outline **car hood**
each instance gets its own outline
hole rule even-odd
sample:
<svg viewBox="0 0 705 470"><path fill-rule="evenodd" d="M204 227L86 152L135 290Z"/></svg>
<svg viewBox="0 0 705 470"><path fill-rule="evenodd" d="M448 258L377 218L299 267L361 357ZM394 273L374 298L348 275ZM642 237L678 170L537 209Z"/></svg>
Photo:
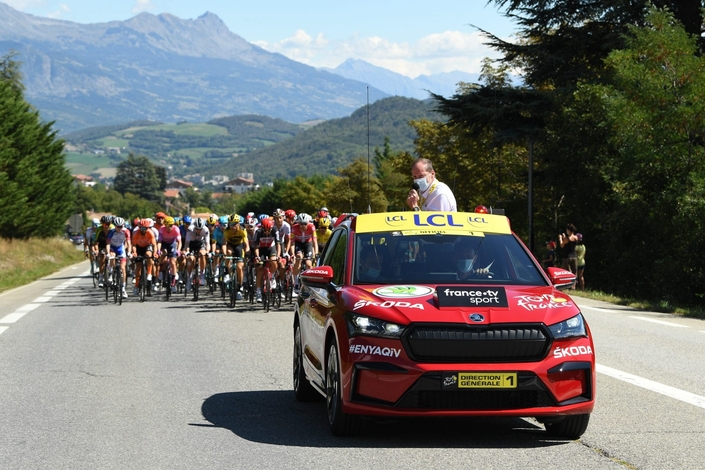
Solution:
<svg viewBox="0 0 705 470"><path fill-rule="evenodd" d="M345 288L342 295L346 310L352 312L400 324L419 323L464 323L476 325L480 324L515 323L543 323L550 325L575 316L580 310L568 295L550 286L528 287L524 286L452 285L437 286L431 285L364 285Z"/></svg>

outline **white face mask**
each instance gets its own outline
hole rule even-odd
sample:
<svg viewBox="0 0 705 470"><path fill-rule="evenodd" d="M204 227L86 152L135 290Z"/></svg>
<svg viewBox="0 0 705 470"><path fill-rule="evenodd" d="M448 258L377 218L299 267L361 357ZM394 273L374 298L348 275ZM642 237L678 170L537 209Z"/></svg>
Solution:
<svg viewBox="0 0 705 470"><path fill-rule="evenodd" d="M428 188L429 184L426 180L426 176L422 178L416 179L414 181L419 187L419 192L423 192Z"/></svg>
<svg viewBox="0 0 705 470"><path fill-rule="evenodd" d="M474 259L461 259L457 261L457 269L462 272L465 273L471 271L474 263Z"/></svg>

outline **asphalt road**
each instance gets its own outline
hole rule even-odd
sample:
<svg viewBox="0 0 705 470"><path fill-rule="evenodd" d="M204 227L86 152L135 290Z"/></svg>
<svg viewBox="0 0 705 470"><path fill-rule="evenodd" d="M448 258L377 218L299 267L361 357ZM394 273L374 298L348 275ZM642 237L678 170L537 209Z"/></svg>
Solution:
<svg viewBox="0 0 705 470"><path fill-rule="evenodd" d="M291 388L292 308L269 312L239 304L231 311L221 299L207 297L196 303L178 297L167 303L157 296L142 304L132 297L119 306L105 302L86 274L89 264L83 263L25 287L0 295L0 469L190 468L487 468L492 469L641 468L645 469L704 468L705 457L705 322L634 310L576 297L594 334L598 367L597 404L586 433L577 441L557 441L547 438L541 425L530 419L407 420L369 423L364 436L338 439L328 432L324 403L296 403Z"/></svg>

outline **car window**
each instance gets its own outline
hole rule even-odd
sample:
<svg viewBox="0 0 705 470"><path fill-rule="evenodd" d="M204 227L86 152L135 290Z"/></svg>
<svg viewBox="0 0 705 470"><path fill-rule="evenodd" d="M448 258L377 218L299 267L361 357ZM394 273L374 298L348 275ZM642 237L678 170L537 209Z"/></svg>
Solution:
<svg viewBox="0 0 705 470"><path fill-rule="evenodd" d="M337 240L344 231L344 228L333 231L333 232L329 241L325 246L323 251L319 259L319 265L325 266L330 264L331 253L333 252L332 246L335 246Z"/></svg>
<svg viewBox="0 0 705 470"><path fill-rule="evenodd" d="M405 235L399 232L356 234L354 283L427 283L431 284L448 283L478 283L520 285L545 285L546 283L537 266L525 251L518 240L512 234L475 234L471 236L457 235Z"/></svg>
<svg viewBox="0 0 705 470"><path fill-rule="evenodd" d="M342 285L344 281L345 269L345 257L347 245L347 231L343 229L338 231L340 233L336 239L331 238L331 240L334 244L327 250L325 259L324 260L325 265L330 265L333 269L334 277L332 282L336 285Z"/></svg>

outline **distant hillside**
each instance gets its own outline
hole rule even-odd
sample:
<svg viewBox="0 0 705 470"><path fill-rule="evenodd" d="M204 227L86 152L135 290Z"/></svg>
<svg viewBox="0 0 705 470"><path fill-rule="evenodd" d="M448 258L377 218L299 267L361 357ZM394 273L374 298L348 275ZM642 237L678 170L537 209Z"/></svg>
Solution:
<svg viewBox="0 0 705 470"><path fill-rule="evenodd" d="M111 172L102 171L101 168L113 168L130 152L148 157L154 162L162 166L170 167L170 176L182 176L205 170L223 161L291 138L303 131L303 127L280 120L258 115L247 115L220 118L204 123L165 124L141 121L118 125L94 127L68 134L63 137L67 143L67 165L75 173L110 175Z"/></svg>
<svg viewBox="0 0 705 470"><path fill-rule="evenodd" d="M209 169L206 173L210 175L220 174L233 175L243 172L253 172L257 182L262 183L279 178L291 178L298 175L327 174L335 173L338 168L345 166L358 156L367 156L367 140L368 130L367 107L361 107L349 117L326 121L299 134L292 138L257 151L228 160ZM442 120L440 116L434 112L432 102L400 97L392 97L375 102L369 107L370 123L370 140L371 152L377 147L383 147L385 137L389 137L392 149L396 151L402 150L413 151L416 134L413 128L408 125L408 121L421 119Z"/></svg>
<svg viewBox="0 0 705 470"><path fill-rule="evenodd" d="M85 24L39 17L20 12L0 1L0 55L16 49L25 79L26 97L39 111L45 121L56 121L56 128L61 134L88 127L140 120L174 123L182 121L203 122L219 117L246 114L261 114L296 122L345 116L366 103L367 85L299 63L251 44L232 32L215 14L207 13L194 20L184 20L169 14L154 15L142 13L126 21ZM372 87L369 98L374 101L387 95Z"/></svg>

